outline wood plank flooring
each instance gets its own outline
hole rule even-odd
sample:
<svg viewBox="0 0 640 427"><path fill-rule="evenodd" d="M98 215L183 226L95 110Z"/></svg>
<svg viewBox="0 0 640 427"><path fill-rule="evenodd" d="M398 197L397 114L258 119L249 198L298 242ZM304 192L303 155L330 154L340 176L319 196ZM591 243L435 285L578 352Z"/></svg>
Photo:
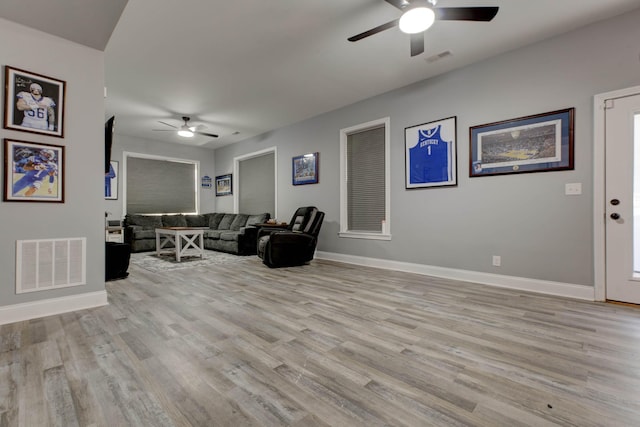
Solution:
<svg viewBox="0 0 640 427"><path fill-rule="evenodd" d="M127 279L107 283L110 306L0 326L0 426L399 426L640 426L640 309L626 306L578 301L409 274L317 260L302 267L269 270L253 256L236 263L156 274L132 265Z"/></svg>

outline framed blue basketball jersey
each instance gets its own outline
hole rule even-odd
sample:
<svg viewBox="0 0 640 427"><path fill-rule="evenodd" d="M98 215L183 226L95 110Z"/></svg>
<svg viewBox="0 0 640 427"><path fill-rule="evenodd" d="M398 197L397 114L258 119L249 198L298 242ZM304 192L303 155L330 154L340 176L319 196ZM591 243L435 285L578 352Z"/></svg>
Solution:
<svg viewBox="0 0 640 427"><path fill-rule="evenodd" d="M406 169L406 188L413 188L452 185L456 185L456 132L455 117L412 127L405 129Z"/></svg>

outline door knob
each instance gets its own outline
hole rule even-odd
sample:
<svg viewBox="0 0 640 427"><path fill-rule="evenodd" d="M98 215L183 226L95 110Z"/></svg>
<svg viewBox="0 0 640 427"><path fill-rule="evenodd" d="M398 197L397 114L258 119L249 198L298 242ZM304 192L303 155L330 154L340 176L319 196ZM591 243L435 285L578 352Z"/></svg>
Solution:
<svg viewBox="0 0 640 427"><path fill-rule="evenodd" d="M620 215L617 213L613 213L609 216L613 219L616 220L620 219Z"/></svg>
<svg viewBox="0 0 640 427"><path fill-rule="evenodd" d="M615 205L614 206L619 204L621 202L617 199L613 199L610 201L611 205Z"/></svg>

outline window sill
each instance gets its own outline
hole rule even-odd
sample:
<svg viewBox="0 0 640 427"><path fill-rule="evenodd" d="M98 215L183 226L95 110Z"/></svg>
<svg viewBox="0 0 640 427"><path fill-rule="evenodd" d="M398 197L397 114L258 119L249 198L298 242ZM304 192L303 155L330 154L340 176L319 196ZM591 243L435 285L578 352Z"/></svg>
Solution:
<svg viewBox="0 0 640 427"><path fill-rule="evenodd" d="M391 241L391 234L387 234L367 232L361 232L345 231L340 233L339 231L338 236L342 238L364 239L373 240L384 240Z"/></svg>

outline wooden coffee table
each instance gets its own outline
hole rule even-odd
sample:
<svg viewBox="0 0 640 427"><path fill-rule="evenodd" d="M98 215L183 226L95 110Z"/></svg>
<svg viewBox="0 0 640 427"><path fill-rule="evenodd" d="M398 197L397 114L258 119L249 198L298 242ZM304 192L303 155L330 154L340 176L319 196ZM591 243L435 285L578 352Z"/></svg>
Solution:
<svg viewBox="0 0 640 427"><path fill-rule="evenodd" d="M198 256L202 259L204 252L204 239L203 232L208 227L163 227L155 229L156 235L156 255L160 255L164 253L170 253L175 255L176 261L181 262L181 258L185 256ZM170 243L175 247L165 247Z"/></svg>

